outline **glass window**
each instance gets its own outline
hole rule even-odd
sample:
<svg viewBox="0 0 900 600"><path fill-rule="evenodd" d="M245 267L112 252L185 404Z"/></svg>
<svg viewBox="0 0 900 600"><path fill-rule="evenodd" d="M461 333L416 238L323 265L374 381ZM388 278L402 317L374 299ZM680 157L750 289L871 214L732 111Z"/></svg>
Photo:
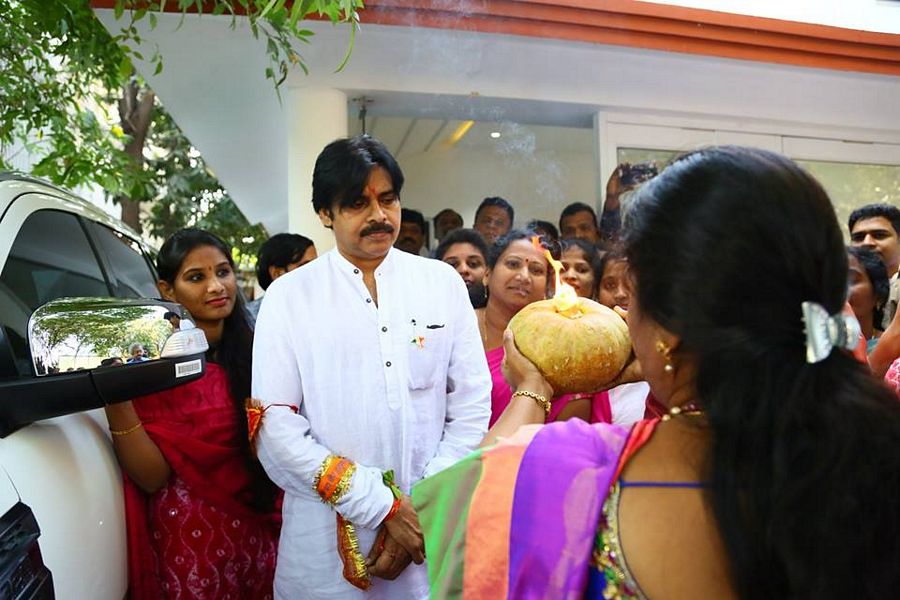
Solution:
<svg viewBox="0 0 900 600"><path fill-rule="evenodd" d="M97 224L92 224L98 244L107 257L110 270L115 286L115 295L121 297L158 297L159 293L156 284L155 277L143 253L139 243L120 233L104 226Z"/></svg>
<svg viewBox="0 0 900 600"><path fill-rule="evenodd" d="M845 237L849 240L847 225L850 213L855 209L864 205L874 203L887 203L900 207L900 166L802 160L797 162L811 173L822 185L829 194Z"/></svg>
<svg viewBox="0 0 900 600"><path fill-rule="evenodd" d="M78 219L73 215L57 211L43 210L34 213L27 218L16 237L0 276L0 319L5 330L20 373L31 373L27 339L27 321L34 309L50 300L67 296L109 296L110 292L94 252Z"/></svg>

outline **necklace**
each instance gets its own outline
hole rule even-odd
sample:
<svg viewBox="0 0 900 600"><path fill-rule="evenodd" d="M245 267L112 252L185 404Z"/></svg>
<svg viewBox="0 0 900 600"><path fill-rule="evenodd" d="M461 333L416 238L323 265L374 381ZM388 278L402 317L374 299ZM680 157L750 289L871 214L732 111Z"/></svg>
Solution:
<svg viewBox="0 0 900 600"><path fill-rule="evenodd" d="M705 410L696 402L688 402L682 405L671 407L668 412L661 417L661 421L667 421L676 416L701 416L705 414Z"/></svg>

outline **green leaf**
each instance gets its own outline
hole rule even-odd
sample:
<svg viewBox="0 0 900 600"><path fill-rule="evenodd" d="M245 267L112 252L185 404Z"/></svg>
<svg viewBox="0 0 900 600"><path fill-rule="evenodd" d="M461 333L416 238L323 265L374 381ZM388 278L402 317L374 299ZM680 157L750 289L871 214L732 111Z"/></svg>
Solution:
<svg viewBox="0 0 900 600"><path fill-rule="evenodd" d="M114 8L114 17L117 21L121 18L124 12L124 0L116 0Z"/></svg>
<svg viewBox="0 0 900 600"><path fill-rule="evenodd" d="M149 19L149 23L151 30L155 29L157 26L157 17L155 13L155 12L151 13L150 12L148 19Z"/></svg>
<svg viewBox="0 0 900 600"><path fill-rule="evenodd" d="M262 10L257 17L263 20L266 16L272 9L278 0L269 0L268 4Z"/></svg>
<svg viewBox="0 0 900 600"><path fill-rule="evenodd" d="M131 75L133 71L133 65L130 58L126 55L124 55L119 65L118 72L118 77L120 81L124 81L128 79Z"/></svg>
<svg viewBox="0 0 900 600"><path fill-rule="evenodd" d="M161 58L156 62L156 67L153 74L154 76L158 75L162 72L163 68L163 63Z"/></svg>

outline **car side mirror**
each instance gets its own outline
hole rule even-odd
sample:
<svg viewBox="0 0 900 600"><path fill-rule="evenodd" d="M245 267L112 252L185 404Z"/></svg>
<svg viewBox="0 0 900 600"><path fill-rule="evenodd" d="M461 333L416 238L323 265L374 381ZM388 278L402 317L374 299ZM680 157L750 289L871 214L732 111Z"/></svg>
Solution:
<svg viewBox="0 0 900 600"><path fill-rule="evenodd" d="M28 334L35 374L39 377L52 376L67 372L129 365L201 355L209 348L203 331L195 327L190 315L178 304L163 301L108 298L62 298L47 303L35 310L28 323ZM178 375L185 376L193 374L193 368L185 361L177 361Z"/></svg>
<svg viewBox="0 0 900 600"><path fill-rule="evenodd" d="M189 313L178 304L159 300L104 298L61 298L43 305L33 312L28 324L28 335L35 377L21 379L0 385L0 438L31 422L95 408L171 388L198 378L205 372L205 355L208 345L203 331L195 327Z"/></svg>

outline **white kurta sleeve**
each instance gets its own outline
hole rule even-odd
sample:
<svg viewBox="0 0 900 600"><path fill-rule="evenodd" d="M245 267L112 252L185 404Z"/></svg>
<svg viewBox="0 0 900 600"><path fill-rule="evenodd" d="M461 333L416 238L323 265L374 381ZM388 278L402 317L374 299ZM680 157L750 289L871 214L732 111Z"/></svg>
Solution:
<svg viewBox="0 0 900 600"><path fill-rule="evenodd" d="M481 442L487 430L491 408L490 403L491 379L477 323L477 318L471 306L466 288L462 280L457 277L452 287L451 300L454 310L454 334L446 384L447 388L446 413L443 434L435 455L425 468L425 478L453 464L476 448Z"/></svg>
<svg viewBox="0 0 900 600"><path fill-rule="evenodd" d="M259 312L254 337L252 383L252 396L266 406L277 404L293 405L301 409L303 400L300 370L294 345L299 342L292 333L294 320L280 286L272 285ZM267 409L256 439L256 446L258 458L272 481L291 495L320 499L314 488L315 480L331 451L313 437L307 418L284 407L273 406ZM345 518L355 524L373 529L379 526L393 504L392 492L383 483L381 470L357 463L348 488L335 504L335 509ZM295 315L298 309L295 303L292 309Z"/></svg>

